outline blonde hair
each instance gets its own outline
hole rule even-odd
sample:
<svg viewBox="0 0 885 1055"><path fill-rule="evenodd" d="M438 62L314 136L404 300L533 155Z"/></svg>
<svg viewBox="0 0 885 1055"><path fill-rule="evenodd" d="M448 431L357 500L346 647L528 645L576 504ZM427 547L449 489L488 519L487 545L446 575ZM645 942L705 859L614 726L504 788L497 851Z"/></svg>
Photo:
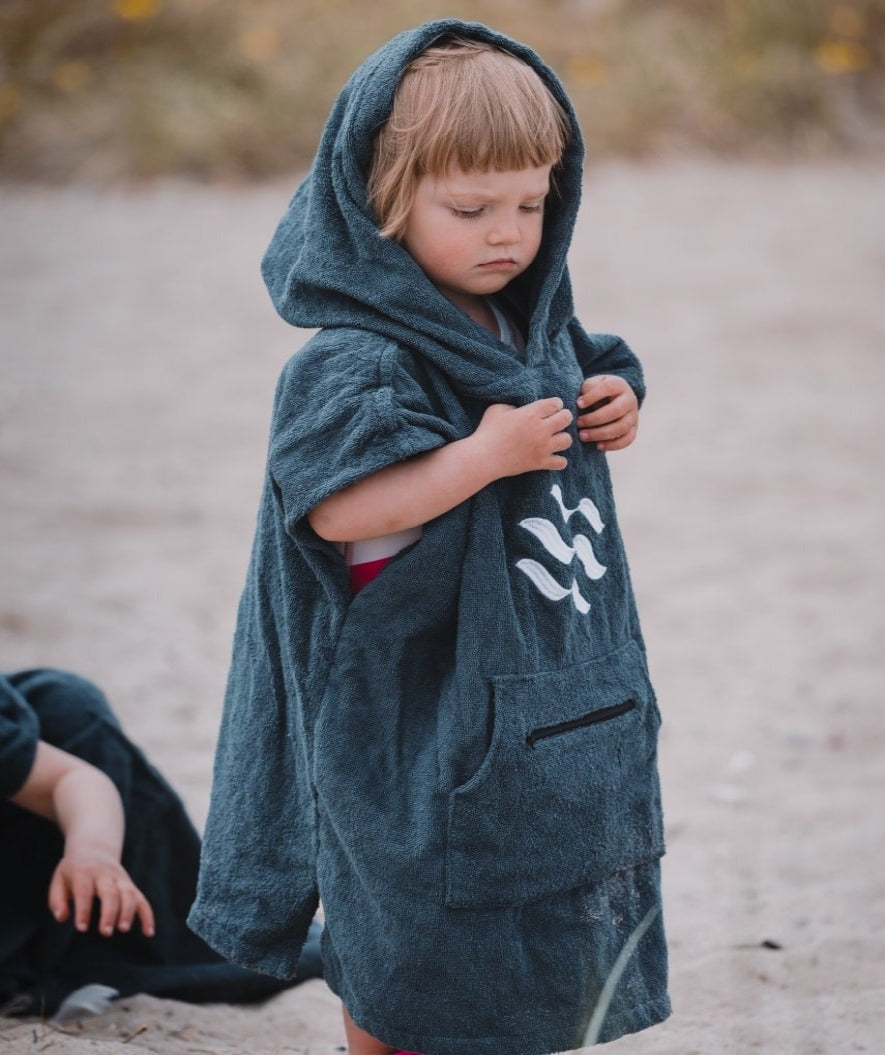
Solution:
<svg viewBox="0 0 885 1055"><path fill-rule="evenodd" d="M376 137L368 185L369 199L378 218L383 236L399 239L403 233L419 181L424 175L441 176L456 168L464 172L517 170L558 164L567 145L570 131L566 115L534 69L517 57L483 42L455 38L427 49L406 68L396 91L391 115Z"/></svg>

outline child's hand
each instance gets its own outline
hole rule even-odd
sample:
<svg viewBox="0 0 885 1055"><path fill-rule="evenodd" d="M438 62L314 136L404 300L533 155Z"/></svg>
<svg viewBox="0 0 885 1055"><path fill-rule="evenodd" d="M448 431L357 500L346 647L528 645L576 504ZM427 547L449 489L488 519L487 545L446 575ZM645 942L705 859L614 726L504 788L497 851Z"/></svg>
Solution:
<svg viewBox="0 0 885 1055"><path fill-rule="evenodd" d="M638 427L638 400L633 390L623 378L611 375L599 375L587 379L583 382L577 402L578 407L585 412L577 418L579 439L584 442L594 442L600 451L612 451L624 449L635 440Z"/></svg>
<svg viewBox="0 0 885 1055"><path fill-rule="evenodd" d="M558 453L569 448L573 441L566 430L574 417L557 396L539 400L518 408L505 404L495 404L487 408L473 437L481 444L496 479L536 470L561 470L567 466L567 459Z"/></svg>
<svg viewBox="0 0 885 1055"><path fill-rule="evenodd" d="M154 917L150 904L119 862L112 848L106 848L98 843L66 849L66 853L57 866L50 883L48 901L50 910L59 922L64 922L70 916L70 903L73 902L75 928L82 933L88 929L95 897L101 902L98 929L105 936L110 936L115 929L128 933L137 915L143 933L150 938L154 933Z"/></svg>

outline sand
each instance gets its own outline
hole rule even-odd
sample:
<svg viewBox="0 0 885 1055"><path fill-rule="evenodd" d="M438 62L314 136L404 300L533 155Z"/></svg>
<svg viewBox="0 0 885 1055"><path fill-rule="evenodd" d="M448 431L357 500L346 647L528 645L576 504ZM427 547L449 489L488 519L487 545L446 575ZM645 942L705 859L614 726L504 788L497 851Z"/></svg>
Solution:
<svg viewBox="0 0 885 1055"><path fill-rule="evenodd" d="M589 328L625 334L645 362L650 391L636 445L612 457L620 508L664 722L661 751L669 850L665 863L665 906L671 946L673 1018L663 1026L609 1046L612 1055L802 1055L885 1051L885 730L883 719L885 544L885 161L768 166L689 161L592 169L572 260L579 312ZM206 815L212 755L237 599L246 565L261 479L270 402L277 371L304 338L273 316L256 264L292 187L207 189L167 182L139 192L0 188L0 344L3 350L0 389L0 666L51 665L73 668L103 685L130 732L181 792L199 826ZM144 997L122 1000L107 1014L60 1031L39 1022L0 1021L0 1053L316 1055L343 1050L336 1001L317 980L255 1008L199 1007Z"/></svg>

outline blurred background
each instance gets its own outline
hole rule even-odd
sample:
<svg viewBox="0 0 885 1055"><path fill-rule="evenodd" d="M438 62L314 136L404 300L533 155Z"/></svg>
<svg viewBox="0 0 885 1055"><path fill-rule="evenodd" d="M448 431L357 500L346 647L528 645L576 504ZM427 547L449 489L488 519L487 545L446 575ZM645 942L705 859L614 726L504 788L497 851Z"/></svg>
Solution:
<svg viewBox="0 0 885 1055"><path fill-rule="evenodd" d="M610 460L655 683L665 718L660 748L668 840L665 893L676 1017L659 1030L612 1045L612 1055L885 1052L885 858L880 805L885 798L885 547L885 412L885 0L351 0L0 0L0 668L50 665L74 669L103 686L127 729L180 792L198 827L203 821L237 603L254 528L275 378L307 336L274 316L257 265L343 81L368 53L398 30L444 14L481 20L533 45L563 78L580 114L592 163L570 258L578 315L591 330L622 333L642 358L650 387L638 443ZM338 1010L313 989L282 1000L275 1021L217 1008L205 1016L143 1001L96 1020L105 1052L304 1054L340 1045ZM54 1033L52 1052L97 1051L89 1037Z"/></svg>
<svg viewBox="0 0 885 1055"><path fill-rule="evenodd" d="M398 30L444 14L483 21L533 45L562 76L583 120L591 157L640 159L683 151L732 157L813 157L878 150L885 144L885 0L448 0L393 0L378 4L353 0L1 0L0 15L0 177L57 182L72 180L139 181L170 173L209 180L251 180L302 167L310 160L329 107L348 74L369 52Z"/></svg>

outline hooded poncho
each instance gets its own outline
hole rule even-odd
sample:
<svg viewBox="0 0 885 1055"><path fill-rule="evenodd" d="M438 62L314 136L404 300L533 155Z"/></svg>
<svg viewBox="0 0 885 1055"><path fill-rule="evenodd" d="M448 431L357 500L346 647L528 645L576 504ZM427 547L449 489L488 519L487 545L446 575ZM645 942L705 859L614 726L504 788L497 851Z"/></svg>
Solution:
<svg viewBox="0 0 885 1055"><path fill-rule="evenodd" d="M322 328L284 367L275 397L266 477L249 571L239 610L192 927L221 952L247 966L289 976L319 899L325 909L324 974L359 1025L386 1043L432 1055L536 1055L576 1045L621 948L658 897L658 859L664 850L655 754L658 718L603 453L574 439L567 469L502 479L437 519L354 598L340 551L314 534L306 514L324 498L389 465L471 434L490 403L522 404L556 394L573 408L585 376L617 373L643 396L640 365L620 338L587 334L575 319L565 260L580 198L583 150L573 111L557 78L530 50L479 25L444 20L399 35L367 60L346 84L329 118L314 164L289 205L262 263L266 282L277 311L293 325ZM543 241L535 262L504 291L510 312L521 314L528 340L522 357L447 301L399 244L381 237L365 191L374 135L388 117L401 70L424 49L451 33L486 40L516 54L536 70L570 118L573 135L547 206ZM668 1015L665 947L659 918L630 958L601 1032L604 1040L653 1024Z"/></svg>

